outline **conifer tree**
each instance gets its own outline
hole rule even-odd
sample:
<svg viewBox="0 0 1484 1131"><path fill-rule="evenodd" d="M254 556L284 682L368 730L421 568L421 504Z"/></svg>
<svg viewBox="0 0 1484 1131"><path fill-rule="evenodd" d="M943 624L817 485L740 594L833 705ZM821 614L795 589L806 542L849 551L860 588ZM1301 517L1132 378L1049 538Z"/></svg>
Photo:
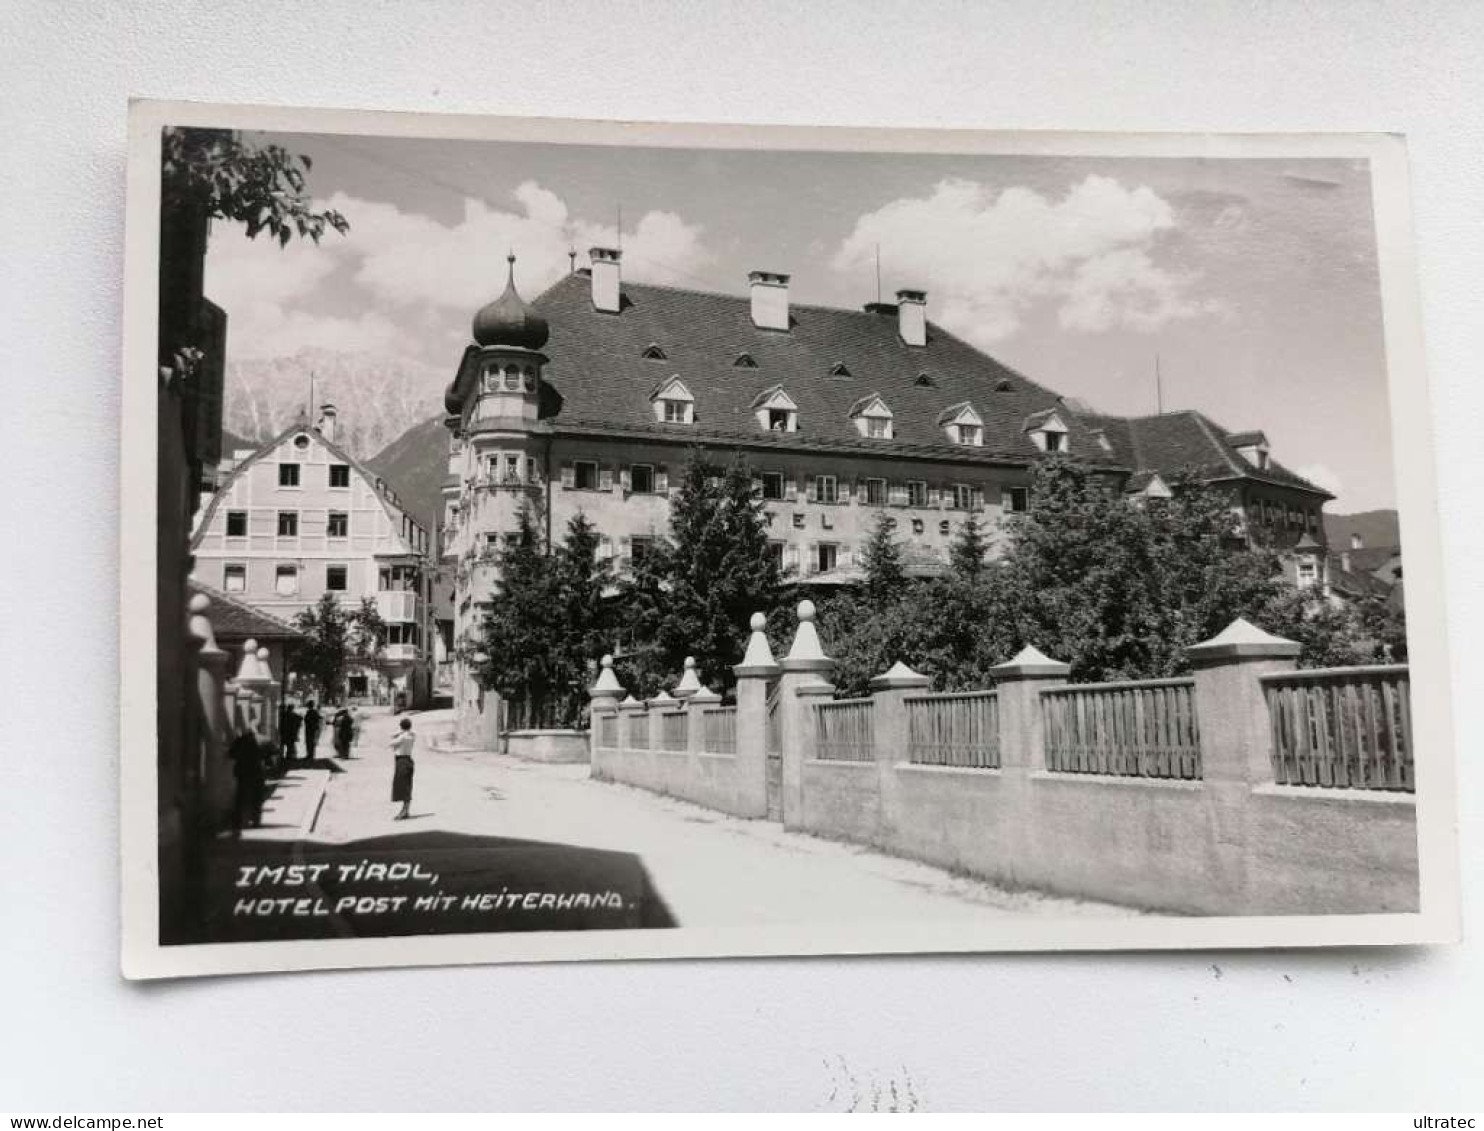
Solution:
<svg viewBox="0 0 1484 1131"><path fill-rule="evenodd" d="M862 553L862 564L865 576L864 595L871 606L878 609L904 595L908 581L900 546L894 534L895 522L888 514L881 513L876 516L872 531Z"/></svg>
<svg viewBox="0 0 1484 1131"><path fill-rule="evenodd" d="M950 546L950 565L954 574L962 580L973 582L978 581L984 570L988 544L976 514L971 512L958 527Z"/></svg>

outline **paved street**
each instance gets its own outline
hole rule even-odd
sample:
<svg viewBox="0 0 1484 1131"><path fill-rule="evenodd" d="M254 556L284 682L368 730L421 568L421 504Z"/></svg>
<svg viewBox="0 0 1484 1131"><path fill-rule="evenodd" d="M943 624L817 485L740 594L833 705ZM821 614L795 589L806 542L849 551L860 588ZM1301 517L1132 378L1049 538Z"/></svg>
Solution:
<svg viewBox="0 0 1484 1131"><path fill-rule="evenodd" d="M508 839L512 842L636 857L676 925L709 927L879 920L979 920L1003 916L1132 914L1124 909L1027 893L1006 893L984 883L859 847L784 831L774 822L741 820L625 786L590 781L587 766L536 764L488 753L433 749L433 741L451 742L452 712L413 715L419 739L412 820L394 821L397 806L389 800L393 760L387 745L397 721L387 715L371 716L345 773L332 775L311 839L318 844L428 842L431 834ZM444 861L444 876L457 865Z"/></svg>

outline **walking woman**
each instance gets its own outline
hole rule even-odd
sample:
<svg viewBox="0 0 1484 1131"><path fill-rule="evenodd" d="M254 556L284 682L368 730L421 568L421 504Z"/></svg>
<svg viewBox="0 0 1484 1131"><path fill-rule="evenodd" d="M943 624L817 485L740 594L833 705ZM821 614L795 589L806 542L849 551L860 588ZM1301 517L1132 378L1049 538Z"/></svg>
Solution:
<svg viewBox="0 0 1484 1131"><path fill-rule="evenodd" d="M391 796L393 803L400 802L402 807L394 819L400 820L409 818L415 765L412 754L416 739L410 719L405 718L400 721L400 730L391 741L390 745L395 755L395 765Z"/></svg>

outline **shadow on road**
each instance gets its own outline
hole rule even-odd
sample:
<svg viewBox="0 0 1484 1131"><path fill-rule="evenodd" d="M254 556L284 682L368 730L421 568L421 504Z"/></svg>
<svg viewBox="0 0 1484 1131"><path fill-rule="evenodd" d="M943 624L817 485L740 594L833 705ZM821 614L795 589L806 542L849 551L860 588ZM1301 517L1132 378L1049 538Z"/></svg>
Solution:
<svg viewBox="0 0 1484 1131"><path fill-rule="evenodd" d="M369 937L402 937L429 934L671 928L678 924L638 855L560 843L429 830L412 830L349 842L222 842L214 845L208 860L206 911L200 931L189 938L163 939L165 943L255 941Z"/></svg>

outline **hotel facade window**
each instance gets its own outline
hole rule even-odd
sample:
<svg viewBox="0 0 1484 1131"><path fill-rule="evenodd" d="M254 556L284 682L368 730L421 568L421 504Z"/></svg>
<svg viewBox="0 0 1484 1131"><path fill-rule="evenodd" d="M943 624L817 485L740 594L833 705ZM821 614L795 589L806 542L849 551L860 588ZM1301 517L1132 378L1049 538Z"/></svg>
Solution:
<svg viewBox="0 0 1484 1131"><path fill-rule="evenodd" d="M279 511L277 518L277 536L282 537L296 537L298 533L298 511Z"/></svg>
<svg viewBox="0 0 1484 1131"><path fill-rule="evenodd" d="M885 506L887 501L887 487L886 480L878 478L867 478L865 482L865 501L867 505L876 506Z"/></svg>
<svg viewBox="0 0 1484 1131"><path fill-rule="evenodd" d="M598 465L595 461L579 460L573 462L574 487L579 490L597 490L599 483Z"/></svg>
<svg viewBox="0 0 1484 1131"><path fill-rule="evenodd" d="M349 536L349 516L347 512L330 511L328 515L327 526L327 536L331 538L344 538Z"/></svg>
<svg viewBox="0 0 1484 1131"><path fill-rule="evenodd" d="M761 474L762 497L767 500L782 500L785 494L784 477L783 473L775 471L766 471Z"/></svg>
<svg viewBox="0 0 1484 1131"><path fill-rule="evenodd" d="M964 510L974 509L974 489L967 484L954 484L952 488L953 505L955 509Z"/></svg>
<svg viewBox="0 0 1484 1131"><path fill-rule="evenodd" d="M816 554L815 558L816 572L825 573L836 569L838 561L838 545L831 543L821 543L816 546Z"/></svg>
<svg viewBox="0 0 1484 1131"><path fill-rule="evenodd" d="M654 469L652 465L642 464L635 464L630 466L630 489L633 494L649 494L654 493L655 489Z"/></svg>
<svg viewBox="0 0 1484 1131"><path fill-rule="evenodd" d="M298 566L290 564L279 564L275 570L275 593L280 596L292 596L297 594L299 590L299 583Z"/></svg>
<svg viewBox="0 0 1484 1131"><path fill-rule="evenodd" d="M295 488L300 486L300 465L296 463L279 463L278 468L278 486Z"/></svg>
<svg viewBox="0 0 1484 1131"><path fill-rule="evenodd" d="M332 488L348 488L350 484L350 466L345 464L331 464L328 468L328 485Z"/></svg>
<svg viewBox="0 0 1484 1131"><path fill-rule="evenodd" d="M246 511L236 510L238 511L228 511L226 522L226 536L234 538L246 537L248 533L248 516Z"/></svg>
<svg viewBox="0 0 1484 1131"><path fill-rule="evenodd" d="M1012 487L1005 490L1002 497L1002 505L1004 510L1013 513L1022 513L1028 510L1029 502L1029 489L1024 487Z"/></svg>
<svg viewBox="0 0 1484 1131"><path fill-rule="evenodd" d="M926 481L914 481L907 482L907 502L909 506L920 508L928 506L928 490Z"/></svg>
<svg viewBox="0 0 1484 1131"><path fill-rule="evenodd" d="M838 486L836 477L832 475L819 475L814 478L815 490L815 502L832 504L838 502Z"/></svg>
<svg viewBox="0 0 1484 1131"><path fill-rule="evenodd" d="M239 593L246 591L247 568L245 564L235 563L229 563L224 566L224 591L231 593Z"/></svg>
<svg viewBox="0 0 1484 1131"><path fill-rule="evenodd" d="M325 587L327 591L336 592L345 592L348 587L348 568L344 565L327 565L326 570L326 582Z"/></svg>

